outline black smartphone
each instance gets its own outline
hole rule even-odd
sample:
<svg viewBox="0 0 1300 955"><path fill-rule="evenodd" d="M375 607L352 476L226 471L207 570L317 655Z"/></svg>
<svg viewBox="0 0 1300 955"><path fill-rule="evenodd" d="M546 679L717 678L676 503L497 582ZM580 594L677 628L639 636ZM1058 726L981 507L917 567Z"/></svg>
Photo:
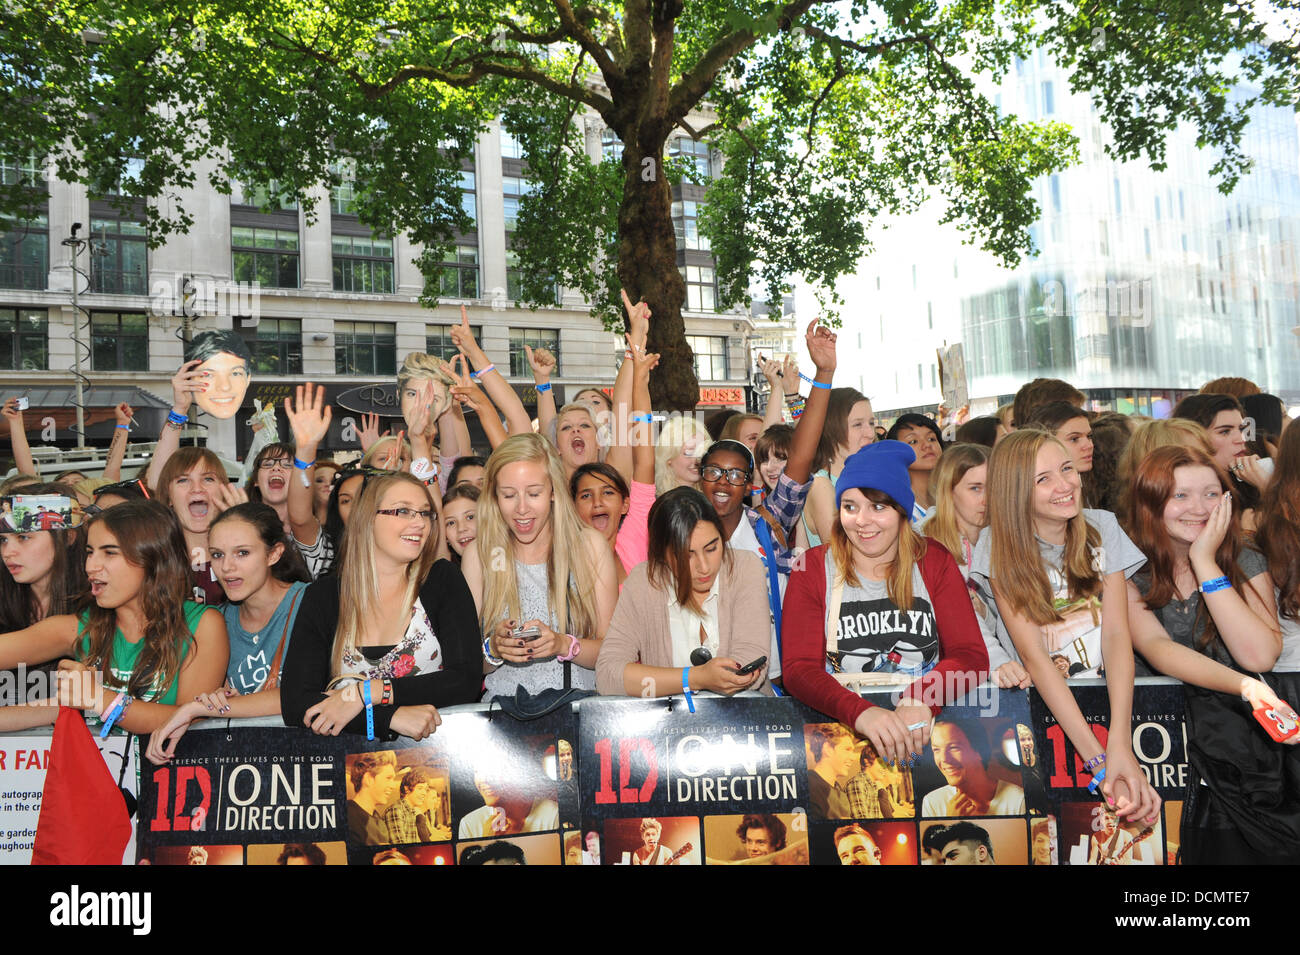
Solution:
<svg viewBox="0 0 1300 955"><path fill-rule="evenodd" d="M742 667L736 671L737 675L746 675L754 672L761 667L767 662L767 656L762 656Z"/></svg>

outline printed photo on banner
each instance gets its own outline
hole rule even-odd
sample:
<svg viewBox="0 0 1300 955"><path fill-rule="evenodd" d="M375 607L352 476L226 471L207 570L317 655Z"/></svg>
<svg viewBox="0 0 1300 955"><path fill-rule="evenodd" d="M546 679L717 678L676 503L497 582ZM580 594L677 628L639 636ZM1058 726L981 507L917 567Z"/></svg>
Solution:
<svg viewBox="0 0 1300 955"><path fill-rule="evenodd" d="M520 833L550 831L559 829L557 738L549 736L495 737L492 745L477 748L471 757L472 765L468 767L457 761L452 803L456 818L456 836L458 840L487 839Z"/></svg>
<svg viewBox="0 0 1300 955"><path fill-rule="evenodd" d="M561 864L561 840L558 834L520 836L508 839L486 840L460 843L456 846L458 865L542 865L553 866Z"/></svg>
<svg viewBox="0 0 1300 955"><path fill-rule="evenodd" d="M448 759L432 746L420 746L394 751L389 750L349 755L346 760L349 834L356 845L404 845L443 842L451 839Z"/></svg>
<svg viewBox="0 0 1300 955"><path fill-rule="evenodd" d="M576 780L576 770L574 758L574 749L572 743L566 739L560 738L553 749L548 749L545 756L545 768L547 775L561 783L567 784Z"/></svg>
<svg viewBox="0 0 1300 955"><path fill-rule="evenodd" d="M700 852L701 838L699 818L692 816L676 817L642 817L608 820L604 823L603 864L612 865L700 865L702 856Z"/></svg>
<svg viewBox="0 0 1300 955"><path fill-rule="evenodd" d="M917 865L917 830L915 822L863 821L837 823L813 823L811 837L812 865Z"/></svg>
<svg viewBox="0 0 1300 955"><path fill-rule="evenodd" d="M239 866L244 864L244 847L235 845L195 845L191 846L171 846L159 847L155 850L152 859L142 860L142 864L174 866L199 865L226 866Z"/></svg>
<svg viewBox="0 0 1300 955"><path fill-rule="evenodd" d="M1025 820L1021 819L997 818L975 818L921 822L922 865L1027 865L1028 851Z"/></svg>
<svg viewBox="0 0 1300 955"><path fill-rule="evenodd" d="M704 817L705 862L709 865L809 865L807 818L804 812L793 813L726 815Z"/></svg>
<svg viewBox="0 0 1300 955"><path fill-rule="evenodd" d="M588 820L584 822L581 832L581 849L580 864L587 865L600 865L602 861L602 839L599 829L599 823ZM566 864L572 864L567 861L567 840L566 843ZM570 838L572 834L568 834L566 840Z"/></svg>
<svg viewBox="0 0 1300 955"><path fill-rule="evenodd" d="M1030 863L1037 866L1060 865L1057 819L1054 815L1032 820L1030 832Z"/></svg>
<svg viewBox="0 0 1300 955"><path fill-rule="evenodd" d="M72 498L61 495L14 495L0 498L0 530L21 532L51 530L74 527L82 523L83 513L78 503Z"/></svg>
<svg viewBox="0 0 1300 955"><path fill-rule="evenodd" d="M1101 802L1062 803L1061 810L1061 843L1066 865L1163 865L1165 860L1162 825L1159 819L1151 827L1140 821L1120 821L1114 811Z"/></svg>
<svg viewBox="0 0 1300 955"><path fill-rule="evenodd" d="M246 852L246 865L279 865L283 866L302 865L315 866L348 864L346 842L307 842L276 844L248 845Z"/></svg>
<svg viewBox="0 0 1300 955"><path fill-rule="evenodd" d="M1014 722L999 718L976 718L962 714L970 709L965 707L948 707L933 723L929 745L914 768L915 790L921 794L921 818L976 816L1023 816L1027 811L1020 764L1021 753Z"/></svg>
<svg viewBox="0 0 1300 955"><path fill-rule="evenodd" d="M349 864L388 865L454 865L454 853L450 843L439 844L380 848L372 850L368 858L364 855L358 856L354 853Z"/></svg>
<svg viewBox="0 0 1300 955"><path fill-rule="evenodd" d="M911 769L904 766L889 766L879 755L870 741L858 736L841 723L820 723L804 725L805 753L809 791L809 814L816 819L899 819L915 817L915 799Z"/></svg>
<svg viewBox="0 0 1300 955"><path fill-rule="evenodd" d="M1165 838L1165 860L1167 865L1180 865L1179 851L1181 846L1181 823L1183 804L1183 800L1173 800L1164 802L1162 809L1164 816Z"/></svg>

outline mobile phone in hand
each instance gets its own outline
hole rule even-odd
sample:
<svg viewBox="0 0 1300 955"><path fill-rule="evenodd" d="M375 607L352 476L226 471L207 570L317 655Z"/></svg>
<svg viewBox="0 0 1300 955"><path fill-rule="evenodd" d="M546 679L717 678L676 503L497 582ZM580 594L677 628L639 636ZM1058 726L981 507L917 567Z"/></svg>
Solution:
<svg viewBox="0 0 1300 955"><path fill-rule="evenodd" d="M1286 742L1300 732L1300 717L1289 706L1283 705L1278 707L1262 706L1253 710L1253 714L1268 733L1272 739L1278 742Z"/></svg>
<svg viewBox="0 0 1300 955"><path fill-rule="evenodd" d="M767 656L761 656L736 671L737 675L747 675L754 672L763 666L767 661Z"/></svg>

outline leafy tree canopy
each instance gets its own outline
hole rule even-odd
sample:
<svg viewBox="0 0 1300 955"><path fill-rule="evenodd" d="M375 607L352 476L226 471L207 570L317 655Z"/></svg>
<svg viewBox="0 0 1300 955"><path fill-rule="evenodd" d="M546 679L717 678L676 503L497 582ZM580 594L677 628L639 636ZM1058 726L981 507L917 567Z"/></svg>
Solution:
<svg viewBox="0 0 1300 955"><path fill-rule="evenodd" d="M1259 10L1284 23L1300 0L1253 5L1123 0L880 0L629 0L575 5L569 0L180 0L8 0L0 17L0 156L53 158L58 176L108 195L131 168L129 193L148 202L152 241L194 224L183 197L202 158L214 164L213 185L229 192L232 181L269 182L310 209L313 187L336 179L339 156L355 159L358 214L379 231L406 230L427 249L422 264L429 275L465 222L458 176L480 130L496 115L522 143L533 191L522 200L516 239L526 300L547 302L555 281L580 290L613 328L620 285L652 304L651 348L665 354L652 391L660 407L692 407L696 389L680 314L685 292L677 267L669 188L689 167L664 161L669 137L686 134L712 143L723 155L721 175L710 180L701 224L716 256L720 309L745 301L755 269L775 302L798 274L827 291L869 251L872 220L914 208L929 194L942 196L948 220L1010 265L1030 248L1028 228L1038 215L1029 184L1075 159L1076 139L1067 127L999 114L977 84L1042 48L1069 72L1074 90L1088 91L1112 133L1111 155L1163 165L1165 133L1188 122L1217 153L1216 176L1227 191L1250 165L1239 145L1248 110L1257 102L1296 107L1298 33L1285 27L1266 34ZM590 162L581 121L595 114L623 143L622 161ZM0 185L0 213L21 215L30 202L29 182Z"/></svg>

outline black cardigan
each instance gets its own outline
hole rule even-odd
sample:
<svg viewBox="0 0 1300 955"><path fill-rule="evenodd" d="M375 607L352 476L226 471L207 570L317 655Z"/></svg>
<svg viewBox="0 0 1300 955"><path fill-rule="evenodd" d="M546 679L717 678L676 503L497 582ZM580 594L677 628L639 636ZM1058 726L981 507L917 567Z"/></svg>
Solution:
<svg viewBox="0 0 1300 955"><path fill-rule="evenodd" d="M476 702L481 694L483 677L483 657L476 610L471 593L460 571L447 560L436 561L418 594L442 649L443 670L392 679L393 704L373 706L376 737L391 740L397 735L388 729L392 714L398 706L427 704L445 706ZM333 575L320 578L305 589L280 677L281 709L286 727L302 727L305 712L324 697L324 689L331 679L331 660L339 612L339 578ZM344 728L348 733L365 734L365 717L363 711Z"/></svg>

